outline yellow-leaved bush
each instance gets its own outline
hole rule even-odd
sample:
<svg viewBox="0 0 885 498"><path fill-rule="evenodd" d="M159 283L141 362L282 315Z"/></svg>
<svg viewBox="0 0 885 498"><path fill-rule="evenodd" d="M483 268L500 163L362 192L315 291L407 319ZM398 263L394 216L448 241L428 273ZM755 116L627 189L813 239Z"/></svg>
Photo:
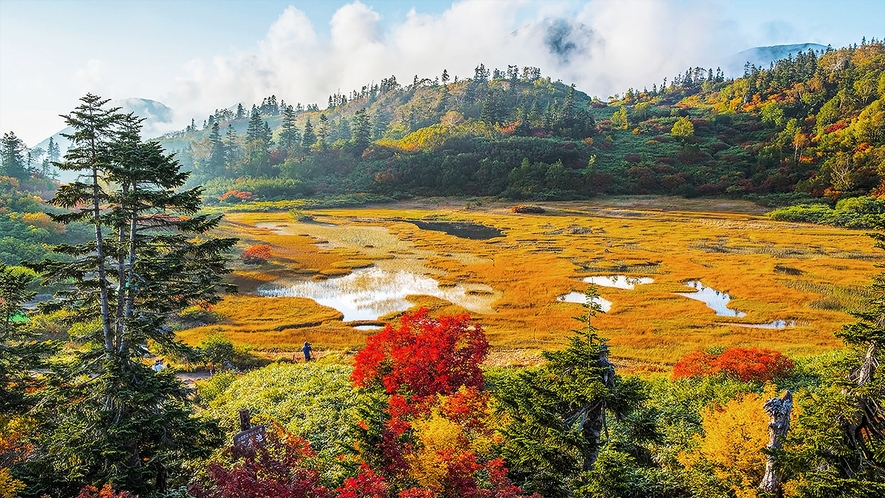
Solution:
<svg viewBox="0 0 885 498"><path fill-rule="evenodd" d="M723 405L709 408L702 412L702 422L703 432L695 436L696 446L693 451L682 453L679 458L680 462L692 471L714 477L723 484L739 498L754 498L758 497L757 488L763 477L767 458L763 450L769 442L768 426L770 418L762 407L767 400L779 396L774 385L767 383L762 393L749 393L731 400ZM795 424L800 410L795 397L791 417L791 426Z"/></svg>

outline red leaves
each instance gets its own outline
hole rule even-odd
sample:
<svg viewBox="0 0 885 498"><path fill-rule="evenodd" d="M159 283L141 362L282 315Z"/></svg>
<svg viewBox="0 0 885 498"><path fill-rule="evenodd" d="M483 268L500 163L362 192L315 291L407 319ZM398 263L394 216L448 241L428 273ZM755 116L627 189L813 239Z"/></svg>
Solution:
<svg viewBox="0 0 885 498"><path fill-rule="evenodd" d="M254 199L255 197L251 192L235 190L229 190L223 194L219 197L219 201L224 201L232 203L246 202Z"/></svg>
<svg viewBox="0 0 885 498"><path fill-rule="evenodd" d="M468 315L444 316L437 319L430 319L425 308L414 313L404 315L401 319L400 327L396 329L389 325L381 332L367 339L367 346L356 355L354 371L351 377L355 385L364 387L378 383L390 394L403 390L410 393L413 401L419 401L432 395L453 393L461 386L482 388L483 376L479 365L484 360L488 350L488 343L480 326L470 324Z"/></svg>
<svg viewBox="0 0 885 498"><path fill-rule="evenodd" d="M718 356L701 351L694 351L683 356L673 367L673 378L676 379L680 378L697 377L712 375L718 372L718 367L714 364Z"/></svg>
<svg viewBox="0 0 885 498"><path fill-rule="evenodd" d="M751 348L730 348L719 354L713 354L697 351L687 354L674 365L673 378L695 377L711 375L722 373L728 376L745 382L753 380L763 382L786 375L791 371L794 365L793 361L777 351L765 349Z"/></svg>
<svg viewBox="0 0 885 498"><path fill-rule="evenodd" d="M750 380L767 381L786 375L791 371L794 365L793 361L783 355L779 351L753 348L746 349L742 348L732 348L723 352L718 359L718 366L725 374L745 382Z"/></svg>
<svg viewBox="0 0 885 498"><path fill-rule="evenodd" d="M281 426L276 425L267 430L265 445L258 447L254 452L245 455L227 467L215 461L209 465L210 488L206 489L198 485L192 486L189 492L198 498L272 498L332 498L334 494L319 484L319 472L304 466L305 460L314 456L306 440L288 432Z"/></svg>
<svg viewBox="0 0 885 498"><path fill-rule="evenodd" d="M335 490L338 494L338 498L388 498L388 486L384 477L377 474L366 464L361 464L359 474L355 477L347 478L341 487Z"/></svg>
<svg viewBox="0 0 885 498"><path fill-rule="evenodd" d="M269 245L265 244L256 244L258 245L253 245L244 251L241 257L245 264L262 264L271 258L271 249Z"/></svg>
<svg viewBox="0 0 885 498"><path fill-rule="evenodd" d="M133 495L126 491L115 492L110 484L105 484L100 490L94 486L87 486L80 490L80 491L76 498L135 498Z"/></svg>

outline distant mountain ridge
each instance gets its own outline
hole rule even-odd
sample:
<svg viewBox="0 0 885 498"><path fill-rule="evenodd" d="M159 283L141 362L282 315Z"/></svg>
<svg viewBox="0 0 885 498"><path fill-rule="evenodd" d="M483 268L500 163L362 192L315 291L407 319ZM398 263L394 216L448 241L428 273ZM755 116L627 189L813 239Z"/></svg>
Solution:
<svg viewBox="0 0 885 498"><path fill-rule="evenodd" d="M723 67L727 76L736 78L743 75L744 67L747 62L759 68L768 69L771 63L791 56L795 57L796 54L810 50L818 52L826 50L826 46L815 43L803 43L799 44L792 44L754 47L735 54L728 59Z"/></svg>
<svg viewBox="0 0 885 498"><path fill-rule="evenodd" d="M147 138L158 137L170 129L173 122L174 110L160 102L143 98L128 98L111 101L108 106L115 107L120 107L125 114L131 112L140 117L145 118L142 135ZM49 139L53 138L63 153L69 146L69 141L60 134L65 133L71 133L71 129L67 127L38 143L33 147L41 147L45 150L48 145Z"/></svg>
<svg viewBox="0 0 885 498"><path fill-rule="evenodd" d="M144 118L142 136L148 138L158 137L171 129L174 115L173 109L158 101L142 98L129 98L112 101L108 104L112 107L120 107L124 113L133 113L139 117ZM62 135L73 132L71 127L67 127L40 142L34 146L47 150L50 138L54 140L62 154L70 147L70 141ZM59 171L59 178L63 183L74 179L71 172Z"/></svg>

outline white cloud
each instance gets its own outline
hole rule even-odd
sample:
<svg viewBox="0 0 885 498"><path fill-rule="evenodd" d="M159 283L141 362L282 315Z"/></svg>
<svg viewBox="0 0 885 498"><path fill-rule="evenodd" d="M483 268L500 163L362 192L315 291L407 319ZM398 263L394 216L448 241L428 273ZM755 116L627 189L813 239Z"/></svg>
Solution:
<svg viewBox="0 0 885 498"><path fill-rule="evenodd" d="M106 64L101 60L95 59L91 59L86 62L85 66L77 70L74 77L79 85L81 95L90 92L97 94L101 94L107 90L106 69Z"/></svg>
<svg viewBox="0 0 885 498"><path fill-rule="evenodd" d="M402 83L410 83L413 75L433 78L446 69L453 75L470 78L477 63L502 70L509 64L541 67L542 73L571 84L588 93L605 97L632 87L650 86L696 65L715 67L727 55L745 47L737 45L733 27L723 21L716 2L678 3L656 0L593 1L577 6L572 2L548 2L489 0L462 0L440 14L423 14L413 10L397 23L382 25L383 18L363 2L355 1L339 8L330 20L330 37L319 37L309 19L300 9L288 6L253 50L216 58L210 62L197 60L188 64L176 90L165 99L175 109L179 120L189 122L191 116L206 116L215 109L241 102L248 106L272 94L289 102L317 103L323 108L328 96L336 91L347 92L392 74Z"/></svg>

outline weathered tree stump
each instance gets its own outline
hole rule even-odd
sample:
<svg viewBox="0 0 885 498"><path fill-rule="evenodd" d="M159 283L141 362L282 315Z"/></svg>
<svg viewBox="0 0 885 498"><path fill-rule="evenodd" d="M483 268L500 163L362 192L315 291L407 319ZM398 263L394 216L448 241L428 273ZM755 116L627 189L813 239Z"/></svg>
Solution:
<svg viewBox="0 0 885 498"><path fill-rule="evenodd" d="M792 406L792 393L787 389L782 397L769 399L762 408L770 415L769 430L769 442L766 448L772 452L767 455L765 472L759 487L760 491L777 496L781 496L782 490L782 484L777 465L776 457L773 451L780 449L789 429Z"/></svg>

